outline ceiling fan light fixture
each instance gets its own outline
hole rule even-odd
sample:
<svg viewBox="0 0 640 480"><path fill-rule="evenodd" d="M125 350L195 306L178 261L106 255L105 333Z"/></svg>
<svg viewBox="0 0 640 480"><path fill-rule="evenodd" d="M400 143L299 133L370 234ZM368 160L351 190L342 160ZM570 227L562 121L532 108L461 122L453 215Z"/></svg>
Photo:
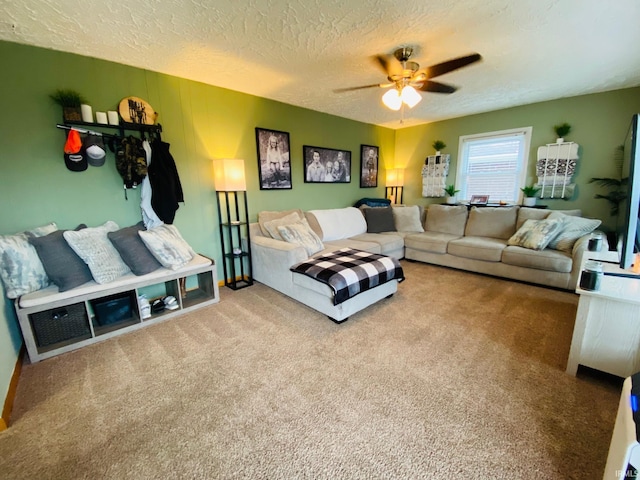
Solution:
<svg viewBox="0 0 640 480"><path fill-rule="evenodd" d="M409 106L409 108L412 108L418 104L422 99L421 95L416 91L414 87L407 85L402 89L401 98L403 102Z"/></svg>
<svg viewBox="0 0 640 480"><path fill-rule="evenodd" d="M392 88L385 93L382 97L382 101L385 106L392 110L397 111L399 110L402 104L402 99L399 92L396 88Z"/></svg>

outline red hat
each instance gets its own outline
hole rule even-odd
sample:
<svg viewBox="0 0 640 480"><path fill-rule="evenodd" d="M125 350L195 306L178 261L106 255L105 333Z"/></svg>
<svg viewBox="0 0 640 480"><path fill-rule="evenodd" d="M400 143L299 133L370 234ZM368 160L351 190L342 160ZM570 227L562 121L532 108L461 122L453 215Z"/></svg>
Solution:
<svg viewBox="0 0 640 480"><path fill-rule="evenodd" d="M81 150L82 146L82 141L79 132L76 130L70 129L64 148L64 153L69 154L73 154L77 153Z"/></svg>

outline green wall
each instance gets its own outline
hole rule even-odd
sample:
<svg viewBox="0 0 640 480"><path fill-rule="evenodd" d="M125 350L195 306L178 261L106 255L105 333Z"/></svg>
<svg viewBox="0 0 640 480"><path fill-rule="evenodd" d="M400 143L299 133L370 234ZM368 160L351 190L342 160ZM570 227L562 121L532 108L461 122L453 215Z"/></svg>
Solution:
<svg viewBox="0 0 640 480"><path fill-rule="evenodd" d="M10 234L55 220L60 228L72 228L82 222L94 227L112 219L124 227L140 221L139 191L129 191L129 201L124 198L121 180L115 169L113 156L110 152L105 166L72 173L65 168L62 153L65 134L54 126L61 118L60 108L47 98L57 88L74 88L86 96L94 111L114 110L122 97L137 96L147 100L160 115L158 120L163 126L163 139L171 144L185 192L185 202L177 212L175 224L194 249L219 260L220 254L211 160L215 158L244 158L247 175L249 208L254 219L259 210L276 210L297 207L304 209L340 207L352 204L361 197L384 197L384 166L406 167L405 203L426 204L438 200L422 198L420 170L425 157L433 152L431 142L442 138L448 145L444 152L452 154L451 181L455 176L458 139L460 135L533 125L532 160L537 146L556 140L551 126L565 120L574 127L568 138L581 144L581 159L576 178L579 187L575 200L546 202L553 208L582 208L586 215L609 220L606 202L592 200L597 187L586 183L593 176L614 176L613 151L621 144L632 113L640 111L640 88L559 100L503 110L394 131L166 75L85 57L0 41L0 57L2 61L0 103L5 108L0 120L0 234ZM255 126L290 132L293 190L259 191L255 136ZM352 182L348 184L304 184L302 149L304 144L352 151ZM0 402L4 401L22 340L10 299L0 296ZM360 144L380 145L380 172L377 189L360 189L358 180Z"/></svg>
<svg viewBox="0 0 640 480"><path fill-rule="evenodd" d="M552 126L567 121L573 128L564 140L577 142L580 146L579 159L574 181L577 185L576 193L570 200L538 200L543 204L555 209L581 209L584 216L602 219L606 229L615 226L609 214L609 205L605 200L594 200L594 193L607 193L605 189L587 182L594 177L616 177L615 148L623 143L633 113L640 112L640 87L597 94L580 96L528 105L402 129L397 132L395 159L397 167L406 167L404 201L408 203L428 204L442 201L442 199L421 197L421 168L426 156L434 153L432 146L433 140L442 139L447 145L443 152L452 155L447 184L455 183L459 136L529 126L533 127L527 178L535 179L535 164L538 147L555 141L556 137Z"/></svg>
<svg viewBox="0 0 640 480"><path fill-rule="evenodd" d="M277 210L296 207L307 209L350 205L363 196L384 196L383 182L377 189L359 189L360 144L380 145L380 166L393 158L395 135L393 130L353 121L183 79L96 59L0 41L1 79L0 102L5 113L0 118L0 199L0 234L10 234L53 221L61 228L73 228L81 222L93 227L112 219L123 227L140 221L139 190L128 192L128 201L124 198L122 182L115 168L113 153L108 153L107 163L101 168L90 167L86 172L70 172L65 167L62 152L66 134L55 126L61 119L61 109L47 97L57 88L72 88L83 94L96 111L115 110L121 99L129 95L146 99L159 114L158 122L163 126L162 139L169 143L181 177L185 198L176 215L175 224L195 250L216 259L220 258L217 215L212 176L212 158L244 158L247 175L249 209L254 219L259 210ZM293 189L284 191L259 191L255 135L255 126L290 132ZM304 184L302 145L311 145L352 151L352 181L348 184ZM4 400L21 343L21 337L11 302L3 298L0 302L0 409ZM218 274L222 277L221 262Z"/></svg>

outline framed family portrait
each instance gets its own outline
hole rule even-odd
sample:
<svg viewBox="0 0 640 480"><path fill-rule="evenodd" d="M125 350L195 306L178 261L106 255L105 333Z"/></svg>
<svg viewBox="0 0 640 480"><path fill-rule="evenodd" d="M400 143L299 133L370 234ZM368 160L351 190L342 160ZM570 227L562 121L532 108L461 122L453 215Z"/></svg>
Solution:
<svg viewBox="0 0 640 480"><path fill-rule="evenodd" d="M304 145L303 148L303 154L305 169L305 183L350 183L351 179L351 152L349 151L318 147Z"/></svg>
<svg viewBox="0 0 640 480"><path fill-rule="evenodd" d="M292 182L290 156L290 146L289 133L280 131L261 128L256 128L256 141L260 190L292 189Z"/></svg>
<svg viewBox="0 0 640 480"><path fill-rule="evenodd" d="M365 145L361 145L361 153L360 188L366 188L377 187L378 165L378 159L379 149L377 146Z"/></svg>
<svg viewBox="0 0 640 480"><path fill-rule="evenodd" d="M473 195L470 200L470 204L473 205L485 205L488 203L489 197L488 195Z"/></svg>

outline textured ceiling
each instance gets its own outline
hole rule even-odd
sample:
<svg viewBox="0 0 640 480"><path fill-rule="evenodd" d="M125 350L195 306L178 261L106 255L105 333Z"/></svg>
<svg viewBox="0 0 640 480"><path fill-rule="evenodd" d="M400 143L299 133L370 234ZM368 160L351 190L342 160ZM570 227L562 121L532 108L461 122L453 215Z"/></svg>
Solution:
<svg viewBox="0 0 640 480"><path fill-rule="evenodd" d="M553 99L640 85L640 0L406 0L402 2L386 0L242 0L234 1L190 0L25 0L21 2L0 1L0 39L85 55L182 77L368 123L396 128ZM404 123L400 123L402 113L390 111L379 102L384 89L376 88L336 94L333 89L385 82L385 76L370 57L407 45L416 47L412 58L423 67L477 51L484 61L437 78L440 82L456 85L460 90L450 95L423 93L423 101L413 109L404 111Z"/></svg>

